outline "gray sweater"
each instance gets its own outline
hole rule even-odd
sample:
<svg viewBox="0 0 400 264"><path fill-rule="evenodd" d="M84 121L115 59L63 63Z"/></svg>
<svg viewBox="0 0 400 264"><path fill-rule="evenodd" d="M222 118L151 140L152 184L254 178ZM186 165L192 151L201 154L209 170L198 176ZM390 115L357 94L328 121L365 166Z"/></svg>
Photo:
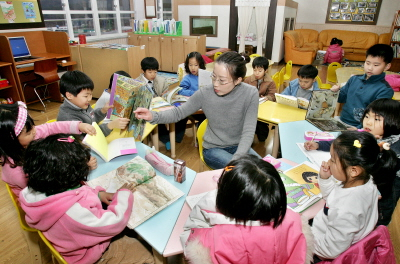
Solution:
<svg viewBox="0 0 400 264"><path fill-rule="evenodd" d="M89 105L88 109L83 109L71 103L68 99L64 98L64 103L60 106L59 111L57 118L57 121L80 121L84 123L91 124L94 122L99 123L105 118L106 114L102 114L101 109L92 110L94 109ZM107 124L101 124L100 127L104 135L104 136L108 136L112 132L107 126Z"/></svg>
<svg viewBox="0 0 400 264"><path fill-rule="evenodd" d="M235 153L234 158L249 151L254 137L257 120L258 110L258 92L256 87L242 83L237 86L228 94L224 96L219 96L215 93L212 85L202 88L197 91L189 98L187 102L180 106L166 111L156 112L152 111L153 117L150 123L154 124L175 123L192 114L201 108L208 119L208 125L203 138L203 147L207 149L214 148L223 148L233 146L238 146L237 152Z"/></svg>

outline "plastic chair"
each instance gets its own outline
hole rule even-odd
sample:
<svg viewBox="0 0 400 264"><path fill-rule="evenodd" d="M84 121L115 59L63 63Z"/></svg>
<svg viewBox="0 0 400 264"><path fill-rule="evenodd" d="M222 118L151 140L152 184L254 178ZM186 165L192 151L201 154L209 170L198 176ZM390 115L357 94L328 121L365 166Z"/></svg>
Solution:
<svg viewBox="0 0 400 264"><path fill-rule="evenodd" d="M223 53L221 52L216 52L214 55L214 61Z"/></svg>
<svg viewBox="0 0 400 264"><path fill-rule="evenodd" d="M191 126L193 131L194 145L195 147L199 147L198 146L196 137L197 133L196 121L197 122L192 116L188 116L188 120L187 125Z"/></svg>
<svg viewBox="0 0 400 264"><path fill-rule="evenodd" d="M206 118L200 125L197 130L197 136L199 152L200 158L202 162L199 167L199 172L205 171L204 170L204 165L205 165L211 170L213 169L209 167L204 160L203 151L203 144L202 146L203 140L203 136L206 130L208 124L208 120Z"/></svg>
<svg viewBox="0 0 400 264"><path fill-rule="evenodd" d="M32 228L26 223L25 218L25 213L20 206L17 196L15 195L8 184L6 183L5 185L14 206L17 212L21 228L27 232L23 232L27 243L28 244L29 252L31 252L31 263L42 263L41 258L41 254L39 245L39 241L38 230L34 228Z"/></svg>
<svg viewBox="0 0 400 264"><path fill-rule="evenodd" d="M283 82L288 81L290 81L292 72L292 62L291 60L287 62L284 76L283 78Z"/></svg>
<svg viewBox="0 0 400 264"><path fill-rule="evenodd" d="M283 82L285 73L285 67L283 67L279 72L279 86L277 88L279 94L280 92L282 84L283 86L284 80Z"/></svg>
<svg viewBox="0 0 400 264"><path fill-rule="evenodd" d="M275 84L278 89L279 85L279 72L277 72L273 75L271 76L273 77L271 77Z"/></svg>
<svg viewBox="0 0 400 264"><path fill-rule="evenodd" d="M337 62L332 62L334 63L329 64L327 72L327 81L333 83L337 83L336 69L341 68L342 66L341 64Z"/></svg>
<svg viewBox="0 0 400 264"><path fill-rule="evenodd" d="M260 57L261 55L255 53L253 54L252 54L248 57L253 58Z"/></svg>
<svg viewBox="0 0 400 264"><path fill-rule="evenodd" d="M23 87L24 92L27 85L28 86L32 87L38 99L44 107L44 111L36 109L29 109L31 110L45 112L46 110L46 106L43 101L48 97L48 85L59 81L58 68L57 62L55 58L46 59L34 62L34 72L39 78L32 81L26 82ZM44 94L43 92L44 97L42 98L39 94L37 90L45 85Z"/></svg>
<svg viewBox="0 0 400 264"><path fill-rule="evenodd" d="M54 263L54 259L55 259L57 263L62 264L68 264L61 255L53 246L43 234L41 231L38 231L38 233L40 237L45 244L49 249L51 251L53 263Z"/></svg>
<svg viewBox="0 0 400 264"><path fill-rule="evenodd" d="M332 87L331 84L325 83L326 84L322 83L322 81L318 75L316 78L315 78L317 82L320 89L330 89Z"/></svg>
<svg viewBox="0 0 400 264"><path fill-rule="evenodd" d="M47 121L46 122L46 123L50 123L58 121L55 119L51 119Z"/></svg>

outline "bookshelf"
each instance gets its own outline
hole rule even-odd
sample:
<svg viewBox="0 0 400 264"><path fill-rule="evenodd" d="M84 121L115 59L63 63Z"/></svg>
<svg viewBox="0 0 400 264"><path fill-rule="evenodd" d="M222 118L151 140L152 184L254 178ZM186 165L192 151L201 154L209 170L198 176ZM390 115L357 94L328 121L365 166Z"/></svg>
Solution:
<svg viewBox="0 0 400 264"><path fill-rule="evenodd" d="M391 30L390 37L391 35L390 44L394 51L394 56L393 61L392 61L390 70L396 72L400 72L400 10L398 10L395 15L394 18Z"/></svg>

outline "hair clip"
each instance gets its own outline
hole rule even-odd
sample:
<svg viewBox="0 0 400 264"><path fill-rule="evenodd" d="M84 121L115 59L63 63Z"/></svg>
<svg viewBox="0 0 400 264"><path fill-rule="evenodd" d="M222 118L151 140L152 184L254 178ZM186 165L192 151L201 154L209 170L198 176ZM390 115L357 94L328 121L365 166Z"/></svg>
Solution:
<svg viewBox="0 0 400 264"><path fill-rule="evenodd" d="M64 142L66 142L71 143L75 141L75 138L72 136L67 137L69 138L61 138L57 139L57 141Z"/></svg>
<svg viewBox="0 0 400 264"><path fill-rule="evenodd" d="M246 59L245 56L241 56L245 62Z"/></svg>
<svg viewBox="0 0 400 264"><path fill-rule="evenodd" d="M236 166L227 166L223 169L226 171L230 171Z"/></svg>
<svg viewBox="0 0 400 264"><path fill-rule="evenodd" d="M390 150L390 144L386 142L385 142L381 141L383 142L378 143L378 145L381 149Z"/></svg>
<svg viewBox="0 0 400 264"><path fill-rule="evenodd" d="M361 144L359 141L360 140L354 140L353 146L358 147L356 148L361 148L362 145Z"/></svg>

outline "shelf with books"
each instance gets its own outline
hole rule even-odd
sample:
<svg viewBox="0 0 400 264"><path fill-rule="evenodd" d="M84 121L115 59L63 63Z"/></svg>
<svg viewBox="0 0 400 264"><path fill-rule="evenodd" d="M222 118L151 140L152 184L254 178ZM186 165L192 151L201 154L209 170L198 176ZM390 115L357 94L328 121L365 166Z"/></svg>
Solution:
<svg viewBox="0 0 400 264"><path fill-rule="evenodd" d="M398 10L395 15L392 26L390 34L391 38L390 39L390 44L393 49L394 55L394 57L391 64L391 70L395 72L400 72L400 10Z"/></svg>

